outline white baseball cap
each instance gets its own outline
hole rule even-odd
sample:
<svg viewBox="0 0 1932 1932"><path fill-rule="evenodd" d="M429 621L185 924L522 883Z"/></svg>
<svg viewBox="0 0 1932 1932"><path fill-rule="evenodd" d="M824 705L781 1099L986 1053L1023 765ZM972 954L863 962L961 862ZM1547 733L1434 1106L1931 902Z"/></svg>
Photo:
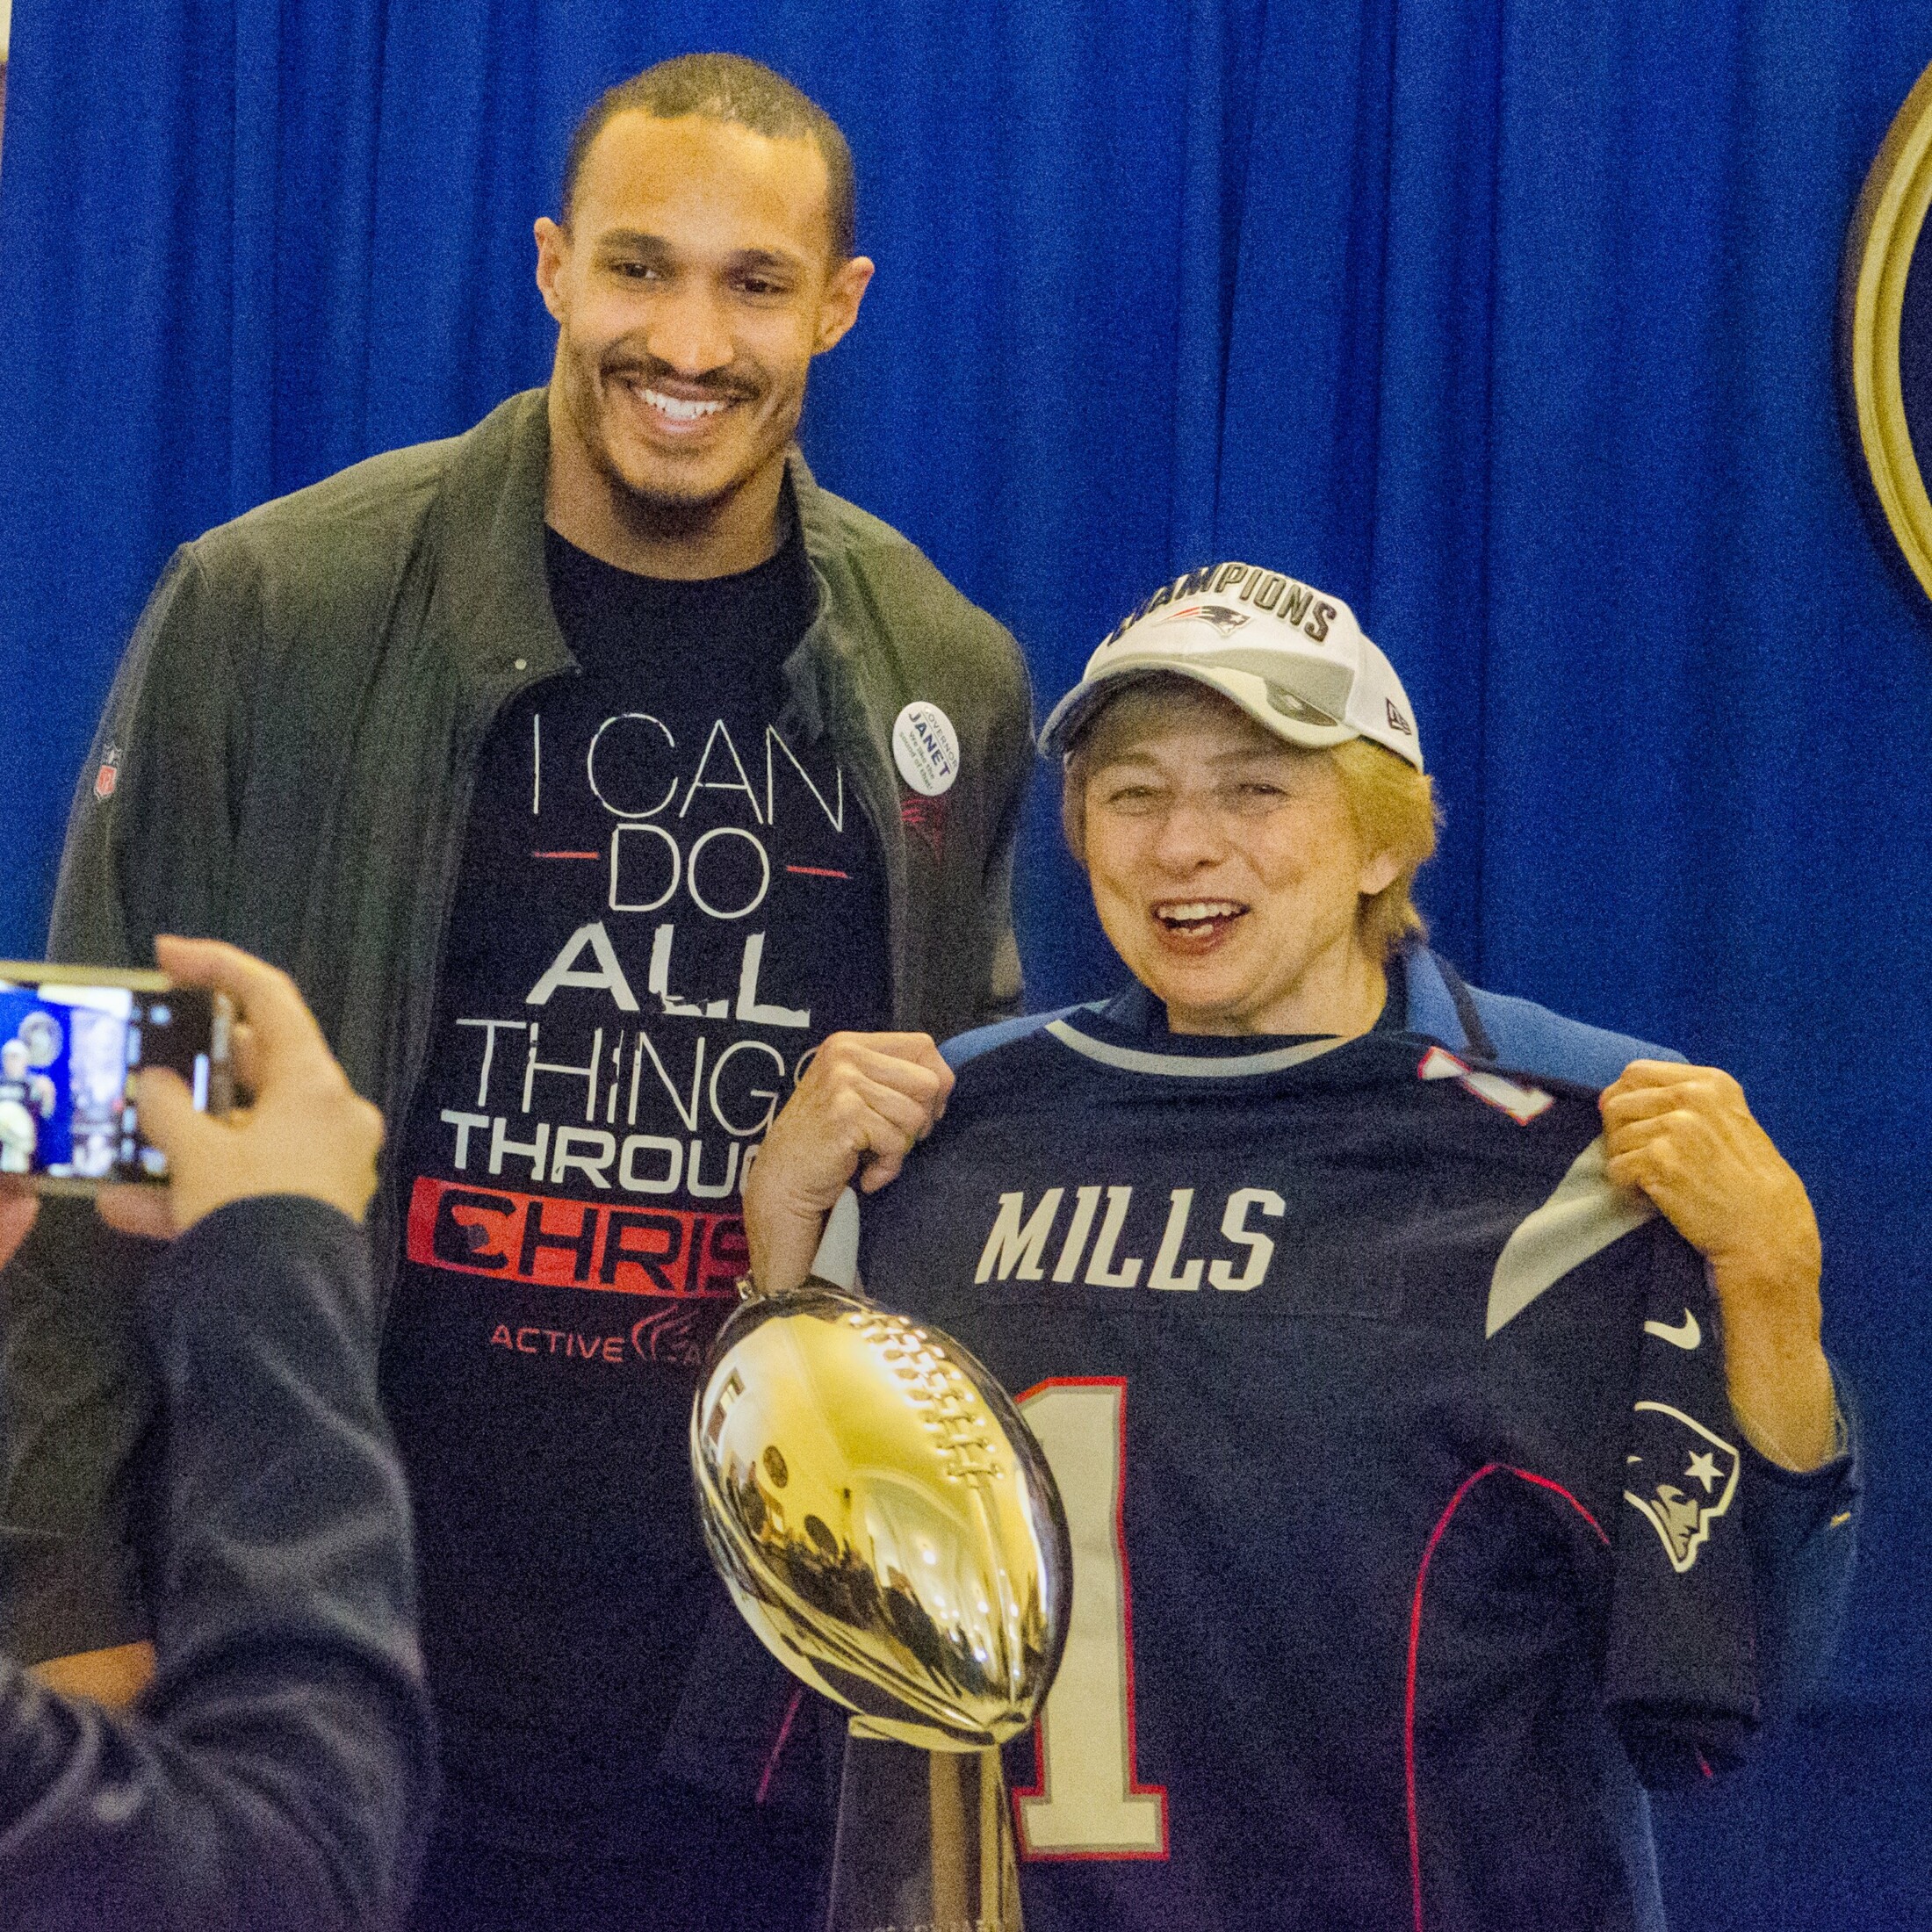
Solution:
<svg viewBox="0 0 1932 1932"><path fill-rule="evenodd" d="M1424 769L1410 703L1388 660L1362 631L1348 605L1288 576L1241 562L1225 562L1185 574L1157 590L1107 637L1090 657L1079 684L1056 704L1040 737L1042 754L1063 753L1083 718L1124 679L1161 671L1208 685L1272 732L1296 745L1322 749L1362 736Z"/></svg>

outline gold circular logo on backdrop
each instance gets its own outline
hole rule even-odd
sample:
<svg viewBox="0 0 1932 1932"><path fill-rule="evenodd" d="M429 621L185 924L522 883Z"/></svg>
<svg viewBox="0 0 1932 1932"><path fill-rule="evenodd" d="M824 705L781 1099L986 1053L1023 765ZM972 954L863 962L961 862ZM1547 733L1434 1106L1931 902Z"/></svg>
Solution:
<svg viewBox="0 0 1932 1932"><path fill-rule="evenodd" d="M1932 497L1928 497L1925 472L1932 466L1932 244L1921 249L1928 208L1932 206L1932 67L1927 68L1894 119L1865 181L1849 234L1841 289L1841 337L1859 439L1878 501L1905 558L1928 595L1932 595Z"/></svg>

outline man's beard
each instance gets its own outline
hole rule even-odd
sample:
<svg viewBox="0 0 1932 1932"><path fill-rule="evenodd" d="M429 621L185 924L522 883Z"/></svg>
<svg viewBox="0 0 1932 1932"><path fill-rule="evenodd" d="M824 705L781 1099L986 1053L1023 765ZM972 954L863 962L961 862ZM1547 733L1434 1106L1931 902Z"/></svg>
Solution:
<svg viewBox="0 0 1932 1932"><path fill-rule="evenodd" d="M696 378L680 378L669 365L616 343L601 354L594 371L575 357L580 400L577 415L584 443L619 498L658 524L698 524L736 493L763 465L761 458L749 453L742 467L719 482L681 482L676 459L657 458L665 474L645 480L625 473L620 454L624 443L612 429L624 404L612 399L614 389L649 389L660 381L674 381L710 397L740 406L755 405L767 392L764 386L742 374L715 371Z"/></svg>

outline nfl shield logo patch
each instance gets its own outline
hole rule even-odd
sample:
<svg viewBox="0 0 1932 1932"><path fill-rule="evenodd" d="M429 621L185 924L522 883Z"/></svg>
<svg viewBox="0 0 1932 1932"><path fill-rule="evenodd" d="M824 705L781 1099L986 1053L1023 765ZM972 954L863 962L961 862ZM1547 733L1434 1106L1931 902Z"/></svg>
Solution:
<svg viewBox="0 0 1932 1932"><path fill-rule="evenodd" d="M112 797L117 786L120 753L118 746L110 746L97 770L92 791L97 802L105 802Z"/></svg>
<svg viewBox="0 0 1932 1932"><path fill-rule="evenodd" d="M923 844L935 861L941 857L946 826L948 800L942 797L912 796L903 800L901 807L902 823L912 835Z"/></svg>

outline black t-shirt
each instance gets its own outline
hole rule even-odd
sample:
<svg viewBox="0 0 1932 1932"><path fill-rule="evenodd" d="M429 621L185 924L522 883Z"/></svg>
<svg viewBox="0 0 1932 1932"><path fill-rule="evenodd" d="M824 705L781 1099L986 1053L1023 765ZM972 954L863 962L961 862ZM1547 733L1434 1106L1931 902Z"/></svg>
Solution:
<svg viewBox="0 0 1932 1932"><path fill-rule="evenodd" d="M407 1222L384 1376L418 1512L426 1649L444 1740L447 1823L460 1835L561 1852L647 1854L676 1808L653 1784L655 1762L700 1626L722 1596L700 1540L688 1476L687 1434L696 1370L747 1263L739 1200L747 1159L812 1049L829 1032L890 1023L884 890L877 841L829 746L786 723L782 666L811 618L811 581L797 528L772 560L740 575L697 582L652 580L608 566L550 533L548 562L554 610L582 674L547 682L508 707L482 747L426 1066L397 1150Z"/></svg>

